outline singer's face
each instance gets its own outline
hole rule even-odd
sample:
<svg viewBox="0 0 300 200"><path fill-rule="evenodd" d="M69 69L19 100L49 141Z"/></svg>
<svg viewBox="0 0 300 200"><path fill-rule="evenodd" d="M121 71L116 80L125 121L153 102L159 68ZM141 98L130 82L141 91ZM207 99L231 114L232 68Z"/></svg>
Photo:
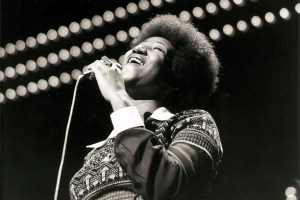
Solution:
<svg viewBox="0 0 300 200"><path fill-rule="evenodd" d="M145 98L151 98L151 95L156 95L157 92L161 91L162 87L166 85L166 78L162 76L162 68L171 66L166 66L166 61L167 57L171 57L174 52L174 48L168 40L164 38L160 37L151 37L141 43L137 46L130 50L125 54L123 63L122 64L122 76L125 82L126 88L132 92L140 93L142 92L145 96L146 94Z"/></svg>

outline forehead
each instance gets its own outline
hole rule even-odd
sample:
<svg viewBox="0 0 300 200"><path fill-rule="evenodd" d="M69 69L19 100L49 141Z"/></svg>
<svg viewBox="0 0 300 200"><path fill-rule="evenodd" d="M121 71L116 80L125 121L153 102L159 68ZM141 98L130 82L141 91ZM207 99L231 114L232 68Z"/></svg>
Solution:
<svg viewBox="0 0 300 200"><path fill-rule="evenodd" d="M152 37L148 38L141 43L159 43L165 45L166 47L173 48L172 43L171 45L170 41L165 38L161 37Z"/></svg>

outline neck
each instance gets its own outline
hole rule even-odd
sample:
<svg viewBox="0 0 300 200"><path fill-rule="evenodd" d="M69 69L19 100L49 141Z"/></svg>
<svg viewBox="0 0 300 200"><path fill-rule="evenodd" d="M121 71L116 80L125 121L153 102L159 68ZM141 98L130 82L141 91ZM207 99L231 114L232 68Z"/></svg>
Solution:
<svg viewBox="0 0 300 200"><path fill-rule="evenodd" d="M160 107L160 102L156 100L134 100L134 104L137 108L141 117L144 118L144 114L145 112L149 112L153 113L156 109Z"/></svg>

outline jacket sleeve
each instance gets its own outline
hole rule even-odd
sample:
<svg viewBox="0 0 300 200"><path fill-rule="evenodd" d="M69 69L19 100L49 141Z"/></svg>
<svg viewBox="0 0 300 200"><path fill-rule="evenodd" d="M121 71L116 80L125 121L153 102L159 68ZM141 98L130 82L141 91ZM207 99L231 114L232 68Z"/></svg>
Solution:
<svg viewBox="0 0 300 200"><path fill-rule="evenodd" d="M159 141L155 134L143 127L136 127L125 130L118 134L115 140L114 150L117 160L124 169L132 181L135 192L141 194L144 199L148 199L161 200L170 199L179 195L181 191L185 190L189 184L196 182L205 182L209 180L215 170L220 158L214 158L215 154L218 150L218 144L214 143L213 136L209 134L204 124L208 124L207 118L201 115L189 117L174 126L179 128L174 129L173 134L174 136L171 145L166 149Z"/></svg>

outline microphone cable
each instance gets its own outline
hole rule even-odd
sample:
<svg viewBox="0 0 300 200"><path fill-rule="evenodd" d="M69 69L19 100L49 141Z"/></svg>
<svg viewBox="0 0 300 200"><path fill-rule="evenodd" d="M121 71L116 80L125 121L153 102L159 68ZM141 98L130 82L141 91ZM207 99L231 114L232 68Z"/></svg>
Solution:
<svg viewBox="0 0 300 200"><path fill-rule="evenodd" d="M77 80L76 83L74 90L73 97L72 101L69 115L66 129L65 134L63 146L62 154L59 168L57 178L55 192L54 196L54 200L57 200L58 196L59 189L63 166L64 164L66 151L67 143L69 132L69 130L73 113L75 102L78 87L80 80L85 76L83 75L79 75Z"/></svg>

